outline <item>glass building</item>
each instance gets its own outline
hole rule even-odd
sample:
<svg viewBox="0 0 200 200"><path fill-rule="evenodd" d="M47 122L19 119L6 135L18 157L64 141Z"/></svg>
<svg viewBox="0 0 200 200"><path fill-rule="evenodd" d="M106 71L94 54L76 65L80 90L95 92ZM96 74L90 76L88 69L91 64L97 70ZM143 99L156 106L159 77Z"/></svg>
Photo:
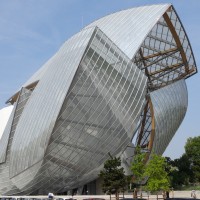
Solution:
<svg viewBox="0 0 200 200"><path fill-rule="evenodd" d="M76 189L76 193L83 194L86 190L91 194L100 193L99 188L98 175L104 163L109 157L108 153L114 156L120 156L123 165L128 175L130 163L134 154L134 147L138 145L149 154L153 151L158 154L163 153L180 125L185 115L188 103L187 90L185 80L197 72L195 61L188 38L181 22L172 4L160 4L128 9L104 17L90 24L66 41L56 54L45 63L27 82L22 85L20 90L11 96L7 102L13 106L12 110L0 141L0 194L5 195L40 194L46 194L50 191L56 193L60 193Z"/></svg>

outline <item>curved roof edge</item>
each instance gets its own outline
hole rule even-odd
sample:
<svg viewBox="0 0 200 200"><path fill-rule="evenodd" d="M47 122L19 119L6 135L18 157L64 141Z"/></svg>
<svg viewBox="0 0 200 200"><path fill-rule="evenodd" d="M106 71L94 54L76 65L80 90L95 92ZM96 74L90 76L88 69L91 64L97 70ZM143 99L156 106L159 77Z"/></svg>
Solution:
<svg viewBox="0 0 200 200"><path fill-rule="evenodd" d="M176 15L179 20L184 32L190 47L191 47L191 44L186 31L182 22L180 19L180 18L177 12L176 11L176 10L173 5L171 5L173 9L176 14ZM197 67L196 62L192 48L191 49L191 50L194 61L195 67L196 65ZM187 77L186 78L186 79L195 74L198 73L198 69L196 66L196 72L193 74Z"/></svg>
<svg viewBox="0 0 200 200"><path fill-rule="evenodd" d="M171 6L171 4L156 4L158 5L153 5L138 7L131 8L126 10L124 10L108 15L97 20L85 27L86 28L93 26L97 26L123 51L131 60L136 53L144 40L148 34L157 22L162 16Z"/></svg>

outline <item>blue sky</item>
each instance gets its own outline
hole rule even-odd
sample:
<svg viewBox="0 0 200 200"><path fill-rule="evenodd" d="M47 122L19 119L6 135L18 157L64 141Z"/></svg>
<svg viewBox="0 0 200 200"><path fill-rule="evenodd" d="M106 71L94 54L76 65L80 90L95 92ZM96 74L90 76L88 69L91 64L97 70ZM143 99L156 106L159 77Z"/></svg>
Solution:
<svg viewBox="0 0 200 200"><path fill-rule="evenodd" d="M86 25L95 20L106 15L120 10L143 5L162 3L172 3L174 6L187 32L196 60L197 66L199 66L200 60L200 0L173 0L169 1L155 0L42 0L38 1L32 0L0 0L0 61L1 65L0 70L0 109L5 106L5 101L38 69L56 52L63 43L67 39ZM180 157L184 151L184 145L188 137L192 137L200 135L200 131L199 127L200 121L199 113L200 109L200 74L196 75L187 80L188 91L189 95L189 104L187 113L183 122L172 141L168 147L164 155L169 156L174 159Z"/></svg>

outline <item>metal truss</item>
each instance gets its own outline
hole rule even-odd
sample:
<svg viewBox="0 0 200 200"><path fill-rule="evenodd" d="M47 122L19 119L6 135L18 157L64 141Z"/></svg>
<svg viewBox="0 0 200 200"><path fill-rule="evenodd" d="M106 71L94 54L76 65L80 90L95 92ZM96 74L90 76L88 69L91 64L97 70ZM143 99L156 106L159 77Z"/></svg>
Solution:
<svg viewBox="0 0 200 200"><path fill-rule="evenodd" d="M172 83L183 78L186 78L197 72L194 61L191 56L187 56L193 54L189 46L186 35L180 22L178 17L172 7L168 11L164 13L162 17L147 36L137 53L132 60L133 60L136 65L147 75L149 81L148 86L149 91L153 91Z"/></svg>

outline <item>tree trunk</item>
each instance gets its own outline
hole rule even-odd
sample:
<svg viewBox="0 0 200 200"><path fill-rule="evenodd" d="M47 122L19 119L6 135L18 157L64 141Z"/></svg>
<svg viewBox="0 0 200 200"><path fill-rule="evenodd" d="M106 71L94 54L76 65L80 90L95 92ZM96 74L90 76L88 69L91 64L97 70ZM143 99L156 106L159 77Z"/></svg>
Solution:
<svg viewBox="0 0 200 200"><path fill-rule="evenodd" d="M140 185L140 198L142 198L142 185Z"/></svg>
<svg viewBox="0 0 200 200"><path fill-rule="evenodd" d="M116 198L116 200L119 200L119 194L118 190L115 194Z"/></svg>
<svg viewBox="0 0 200 200"><path fill-rule="evenodd" d="M133 198L136 199L137 199L137 190L138 192L137 188L134 188L133 194Z"/></svg>

